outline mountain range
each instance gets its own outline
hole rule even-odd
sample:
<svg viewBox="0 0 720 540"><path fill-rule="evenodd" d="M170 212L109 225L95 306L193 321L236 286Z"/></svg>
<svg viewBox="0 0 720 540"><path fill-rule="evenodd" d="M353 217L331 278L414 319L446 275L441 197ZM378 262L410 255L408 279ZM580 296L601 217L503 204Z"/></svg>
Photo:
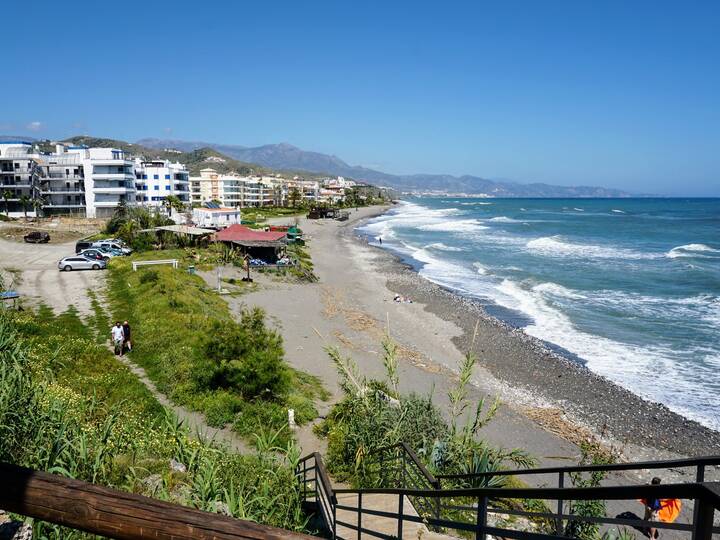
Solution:
<svg viewBox="0 0 720 540"><path fill-rule="evenodd" d="M389 187L402 192L429 193L433 192L501 197L555 197L559 198L616 197L631 197L630 193L615 189L593 186L560 186L541 183L528 183L494 180L468 175L460 176L432 174L395 175L364 167L350 165L337 156L304 150L286 143L272 144L255 147L194 141L148 138L138 140L134 145L123 141L82 136L64 139L69 142L100 146L113 145L132 152L144 149L146 154L154 150L159 158L177 160L185 163L194 175L201 167L210 166L222 172L236 171L245 174L266 172L255 166L264 167L273 171L306 172L315 176L323 174L350 178L380 186ZM30 136L0 136L0 140L19 139L40 142ZM180 150L185 155L180 155L175 152Z"/></svg>
<svg viewBox="0 0 720 540"><path fill-rule="evenodd" d="M243 162L256 164L274 169L302 171L323 174L342 176L392 188L404 192L440 192L460 194L486 195L500 197L628 197L632 194L620 190L593 186L559 186L541 183L526 183L492 180L470 175L458 176L439 174L427 174L395 175L360 166L350 165L337 156L304 150L286 143L272 144L255 147L194 141L187 141L168 139L147 138L139 140L136 144L161 150L168 149L190 152L205 148L209 148Z"/></svg>

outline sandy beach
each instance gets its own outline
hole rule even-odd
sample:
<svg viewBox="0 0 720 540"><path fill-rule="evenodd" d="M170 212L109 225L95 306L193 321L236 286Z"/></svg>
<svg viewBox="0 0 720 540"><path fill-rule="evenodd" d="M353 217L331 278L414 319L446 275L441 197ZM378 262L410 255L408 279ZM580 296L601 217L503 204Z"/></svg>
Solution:
<svg viewBox="0 0 720 540"><path fill-rule="evenodd" d="M319 282L311 284L286 283L256 273L260 286L255 292L227 299L236 311L244 304L262 306L283 335L287 358L295 367L321 377L336 400L340 395L336 371L323 348L336 345L345 355L353 356L363 374L374 378L383 376L379 343L387 327L401 349L400 387L404 392L433 393L436 404L447 410L447 393L456 379L457 365L470 344L477 325L474 350L479 359L473 382L473 400L501 398L502 404L494 420L480 434L493 444L507 448L518 447L527 450L543 465L572 464L580 457L579 443L590 439L615 449L626 460L657 459L717 453L720 448L720 434L669 411L666 407L646 401L576 364L555 354L541 342L486 315L479 306L425 280L391 254L368 245L353 233L359 222L385 211L381 206L357 210L347 222L300 219L300 226L311 239L309 245ZM306 452L321 444L307 431L299 437ZM392 300L396 293L409 297L414 303L397 303Z"/></svg>

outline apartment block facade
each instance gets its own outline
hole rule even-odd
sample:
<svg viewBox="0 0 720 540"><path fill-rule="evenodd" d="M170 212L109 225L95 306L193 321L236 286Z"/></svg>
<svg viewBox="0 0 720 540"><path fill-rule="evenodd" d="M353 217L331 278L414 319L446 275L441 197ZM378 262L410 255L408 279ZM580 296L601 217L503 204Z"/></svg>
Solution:
<svg viewBox="0 0 720 540"><path fill-rule="evenodd" d="M135 176L136 202L141 205L159 207L163 205L167 197L171 195L176 197L186 204L191 204L189 174L185 166L180 163L173 163L167 160L144 161L138 158L135 162Z"/></svg>
<svg viewBox="0 0 720 540"><path fill-rule="evenodd" d="M16 214L27 210L32 211L32 206L27 201L37 198L38 190L38 178L40 174L40 163L32 154L32 147L30 143L19 141L10 141L0 144L0 196L3 202L3 211Z"/></svg>
<svg viewBox="0 0 720 540"><path fill-rule="evenodd" d="M5 195L9 212L18 215L24 212L23 203L32 215L36 207L42 208L43 215L76 214L91 218L106 218L112 216L120 204L162 207L167 195L174 195L186 204L190 203L189 173L183 164L166 161L151 161L133 158L120 149L57 145L54 152L39 152L31 143L20 141L0 142L0 196Z"/></svg>

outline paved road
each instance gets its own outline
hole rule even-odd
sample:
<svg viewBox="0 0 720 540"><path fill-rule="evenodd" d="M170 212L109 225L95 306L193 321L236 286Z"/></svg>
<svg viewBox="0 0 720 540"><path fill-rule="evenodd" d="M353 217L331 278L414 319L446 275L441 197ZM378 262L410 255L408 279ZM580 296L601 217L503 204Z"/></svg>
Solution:
<svg viewBox="0 0 720 540"><path fill-rule="evenodd" d="M46 304L57 313L65 311L70 305L74 305L80 313L87 314L91 313L91 305L87 293L89 289L100 290L104 284L104 271L84 271L60 272L57 267L57 263L62 257L74 254L75 242L59 244L28 244L0 239L0 268L2 268L6 286L10 286L21 293L26 301L32 305ZM8 273L8 269L13 269L13 274Z"/></svg>

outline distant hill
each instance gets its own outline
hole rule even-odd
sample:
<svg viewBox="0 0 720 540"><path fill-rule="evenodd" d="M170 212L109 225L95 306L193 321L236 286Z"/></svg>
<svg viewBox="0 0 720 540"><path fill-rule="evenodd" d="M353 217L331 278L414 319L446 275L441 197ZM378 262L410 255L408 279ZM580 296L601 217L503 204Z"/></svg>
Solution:
<svg viewBox="0 0 720 540"><path fill-rule="evenodd" d="M265 145L256 147L178 140L145 138L137 142L143 146L160 149L174 149L189 153L200 148L212 148L226 155L246 163L253 163L272 168L304 171L342 176L393 188L402 191L428 192L432 191L452 193L483 194L500 197L628 197L633 195L624 191L602 187L586 186L558 186L541 183L523 183L492 180L469 175L463 176L419 174L407 175L394 175L359 166L351 166L336 156L303 150L286 143Z"/></svg>

